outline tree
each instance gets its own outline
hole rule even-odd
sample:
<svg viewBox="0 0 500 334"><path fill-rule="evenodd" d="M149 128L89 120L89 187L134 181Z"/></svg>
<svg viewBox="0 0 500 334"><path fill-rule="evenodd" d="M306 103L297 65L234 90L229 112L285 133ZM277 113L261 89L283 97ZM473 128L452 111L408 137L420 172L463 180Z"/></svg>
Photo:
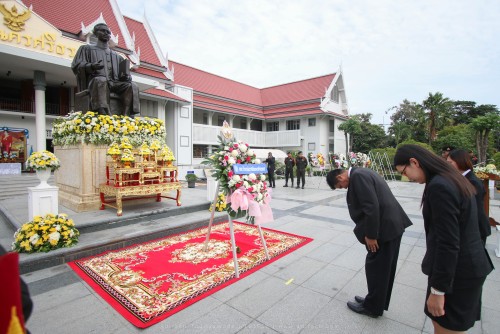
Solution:
<svg viewBox="0 0 500 334"><path fill-rule="evenodd" d="M477 117L471 121L471 126L475 131L476 137L476 141L479 163L486 163L486 154L488 146L488 136L492 130L494 130L500 127L500 117L498 110L495 112L490 112L486 115Z"/></svg>
<svg viewBox="0 0 500 334"><path fill-rule="evenodd" d="M351 147L354 152L359 152L368 153L371 149L382 147L386 139L386 136L383 129L379 125L371 124L370 120L372 116L371 112L366 114L353 115L353 118L359 120L360 130L363 136L355 136L353 139L352 147Z"/></svg>
<svg viewBox="0 0 500 334"><path fill-rule="evenodd" d="M390 135L394 136L396 144L397 144L407 139L412 139L423 142L427 140L427 129L425 125L425 113L421 105L414 102L411 102L406 99L396 108L396 112L391 117L391 125L388 131Z"/></svg>
<svg viewBox="0 0 500 334"><path fill-rule="evenodd" d="M476 114L476 102L470 101L464 101L459 100L459 101L452 101L451 114L454 125L463 124L469 124L472 118L480 116Z"/></svg>
<svg viewBox="0 0 500 334"><path fill-rule="evenodd" d="M360 122L355 118L351 118L349 119L338 126L338 129L344 132L346 144L346 156L348 156L349 150L350 147L352 150L353 138L361 131Z"/></svg>
<svg viewBox="0 0 500 334"><path fill-rule="evenodd" d="M438 92L434 94L430 93L427 99L422 102L422 106L427 112L428 123L429 129L429 144L436 139L437 135L437 130L441 129L447 124L450 119L452 103L448 98L443 97L443 93Z"/></svg>

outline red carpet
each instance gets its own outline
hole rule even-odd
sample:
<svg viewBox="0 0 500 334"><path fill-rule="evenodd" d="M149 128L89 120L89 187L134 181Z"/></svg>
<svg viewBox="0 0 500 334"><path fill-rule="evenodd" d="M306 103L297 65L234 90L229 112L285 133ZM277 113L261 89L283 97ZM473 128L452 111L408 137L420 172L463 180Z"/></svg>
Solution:
<svg viewBox="0 0 500 334"><path fill-rule="evenodd" d="M235 277L229 229L229 223L213 224L208 252L202 252L206 234L206 227L157 240L106 253L69 263L70 267L117 311L135 326L145 328L159 322L177 312L232 283L238 281ZM313 240L312 239L264 228L263 231L271 260L266 260L257 227L253 225L234 223L236 245L242 251L237 255L240 272L240 279Z"/></svg>

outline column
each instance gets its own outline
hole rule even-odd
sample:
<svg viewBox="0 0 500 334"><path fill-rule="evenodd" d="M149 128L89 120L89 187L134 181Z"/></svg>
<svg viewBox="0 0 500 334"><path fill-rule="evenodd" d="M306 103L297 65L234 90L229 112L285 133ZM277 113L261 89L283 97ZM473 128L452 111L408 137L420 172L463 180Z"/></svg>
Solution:
<svg viewBox="0 0 500 334"><path fill-rule="evenodd" d="M45 76L45 72L41 71L34 71L34 78L35 100L36 140L36 151L46 150L46 112L45 105L46 107L45 98L46 83Z"/></svg>

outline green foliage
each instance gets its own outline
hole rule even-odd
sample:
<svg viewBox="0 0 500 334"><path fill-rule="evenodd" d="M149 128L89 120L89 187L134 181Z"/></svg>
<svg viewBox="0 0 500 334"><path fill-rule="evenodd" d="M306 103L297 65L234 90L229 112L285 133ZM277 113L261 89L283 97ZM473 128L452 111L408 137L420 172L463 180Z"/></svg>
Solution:
<svg viewBox="0 0 500 334"><path fill-rule="evenodd" d="M392 164L393 162L396 151L396 148L390 147L386 147L388 148L380 148L374 149L370 151L370 154L374 155L378 153L378 154L382 156L386 153L389 160L389 163Z"/></svg>
<svg viewBox="0 0 500 334"><path fill-rule="evenodd" d="M379 126L370 123L371 114L361 114L360 118L363 120L360 125L362 136L355 136L353 140L353 146L352 148L353 152L361 152L366 153L375 148L382 147L386 140L386 136L383 129Z"/></svg>
<svg viewBox="0 0 500 334"><path fill-rule="evenodd" d="M197 175L193 174L186 174L185 178L187 182L197 181L198 179Z"/></svg>
<svg viewBox="0 0 500 334"><path fill-rule="evenodd" d="M452 147L456 149L475 150L475 138L474 131L468 126L464 124L461 124L456 126L449 126L438 132L438 136L436 140L431 144L435 152L440 152L443 147Z"/></svg>
<svg viewBox="0 0 500 334"><path fill-rule="evenodd" d="M396 151L400 146L408 144L412 144L420 146L432 152L434 152L432 147L429 144L420 142L413 140L410 139L403 142L398 145L397 144Z"/></svg>
<svg viewBox="0 0 500 334"><path fill-rule="evenodd" d="M500 170L500 152L495 153L492 157L492 158L494 161L495 167L496 165L497 170Z"/></svg>
<svg viewBox="0 0 500 334"><path fill-rule="evenodd" d="M449 99L444 97L442 93L437 92L433 94L431 92L426 99L422 103L422 105L427 112L427 120L429 128L429 143L435 140L437 135L437 131L441 129L445 126L449 124L451 120L452 109L453 105Z"/></svg>

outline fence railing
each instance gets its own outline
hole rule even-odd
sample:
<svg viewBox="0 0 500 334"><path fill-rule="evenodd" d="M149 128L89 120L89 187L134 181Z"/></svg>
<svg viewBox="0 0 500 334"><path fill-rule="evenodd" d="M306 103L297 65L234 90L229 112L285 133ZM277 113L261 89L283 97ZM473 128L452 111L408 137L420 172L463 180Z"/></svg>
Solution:
<svg viewBox="0 0 500 334"><path fill-rule="evenodd" d="M6 111L28 113L35 114L35 101L31 100L27 100L6 98L0 98L0 110ZM46 111L46 115L64 115L68 114L70 110L69 106L59 104L51 103L45 103Z"/></svg>

